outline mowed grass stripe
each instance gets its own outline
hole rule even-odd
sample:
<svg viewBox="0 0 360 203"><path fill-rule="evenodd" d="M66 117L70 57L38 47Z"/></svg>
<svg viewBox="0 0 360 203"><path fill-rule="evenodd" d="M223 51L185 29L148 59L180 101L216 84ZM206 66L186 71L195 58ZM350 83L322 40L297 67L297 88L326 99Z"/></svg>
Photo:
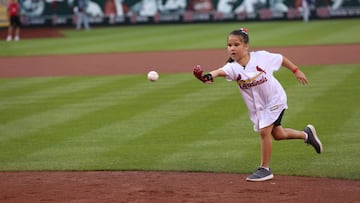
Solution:
<svg viewBox="0 0 360 203"><path fill-rule="evenodd" d="M309 146L303 147L297 142L275 142L274 145L278 150L273 155L273 169L279 171L278 174L305 175L313 175L327 177L333 177L333 171L330 169L332 164L346 157L346 153L333 154L328 152L332 149L332 139L337 140L333 135L352 117L354 111L345 110L346 106L353 106L357 100L350 100L348 104L345 102L336 102L338 98L353 98L353 82L348 81L350 78L360 74L360 69L355 65L345 65L342 70L337 67L323 66L321 68L315 67L307 69L311 74L309 78L311 82L310 86L306 87L307 90L300 91L288 91L289 99L289 111L285 112L284 126L294 127L300 130L304 128L306 124L311 123L315 125L318 135L322 141L324 150L321 155L316 154L313 148ZM351 140L353 138L347 137L342 137L347 140ZM300 98L296 95L304 95ZM307 123L299 122L300 121L307 121ZM347 176L344 172L342 177ZM294 157L289 160L289 156ZM325 164L327 169L323 169ZM358 106L355 112L359 110ZM342 148L346 148L343 144ZM343 97L344 94L348 96ZM298 170L300 168L305 170Z"/></svg>
<svg viewBox="0 0 360 203"><path fill-rule="evenodd" d="M195 48L199 47L199 42L210 44L213 40L204 38L204 35L208 35L209 32L205 29L206 30L201 29L200 30L201 26L172 26L168 27L156 26L151 29L144 30L137 27L142 31L130 34L124 33L124 37L122 34L120 36L123 41L117 44L110 41L105 42L100 45L96 45L98 51L105 50L109 48L109 43L113 50L114 51L118 50L120 46L122 50L125 49L129 51L138 51L139 47L142 47L142 51L167 50L173 50L173 47L177 47L177 49L188 49ZM171 44L171 47L161 48L164 44ZM85 46L94 46L92 43ZM134 27L129 30L135 29ZM80 46L79 49L83 49ZM136 40L140 38L141 40ZM191 46L187 45L191 44Z"/></svg>
<svg viewBox="0 0 360 203"><path fill-rule="evenodd" d="M53 77L55 78L44 78L43 80L38 78L37 80L19 79L15 79L17 78L12 79L13 82L8 84L9 85L2 85L1 87L0 94L1 98L0 103L0 108L3 108L3 104L4 105L21 101L20 97L27 95L31 95L41 89L52 88L55 86L60 85L66 83L67 83L72 80L70 79L65 77L61 77L57 78Z"/></svg>
<svg viewBox="0 0 360 203"><path fill-rule="evenodd" d="M173 86L178 86L182 83L186 84L186 80L193 80L193 77L184 77L180 78L174 75L170 75L163 83L151 84L147 81L140 83L135 82L133 87L117 92L107 93L98 97L90 99L84 102L71 104L54 110L29 117L18 122L14 122L10 125L1 128L3 136L1 136L0 148L3 152L0 156L4 162L23 157L29 154L33 151L37 151L47 147L52 143L56 143L68 139L72 136L78 136L89 131L93 130L120 120L125 120L137 113L152 106L146 106L136 105L136 103L142 104L146 103L147 95L153 95L162 90L169 93L169 89ZM17 151L14 149L21 143L21 150ZM21 128L16 128L16 126L24 126ZM40 141L32 144L34 140ZM140 79L144 81L143 75ZM167 100L162 100L162 102L167 102ZM31 125L35 122L36 126ZM186 93L187 89L182 91Z"/></svg>
<svg viewBox="0 0 360 203"><path fill-rule="evenodd" d="M129 51L138 51L140 46L143 51L148 51L159 50L159 44L163 44L168 41L174 43L185 44L182 40L184 37L188 37L190 41L195 41L191 37L194 35L202 35L205 33L199 32L188 32L192 28L196 30L196 27L178 26L165 27L159 26L154 26L150 30L148 26L143 27L139 26L140 27L127 27L126 29L112 28L95 29L88 33L82 33L67 31L63 33L72 38L61 38L56 41L46 42L46 41L37 46L43 46L37 50L40 52L44 52L40 50L47 50L47 54L77 53L83 50L94 50L87 53L112 52L116 51L120 48ZM71 50L67 49L61 49L53 48L61 41L64 47L71 47ZM33 45L26 46L33 51L33 52L28 54L34 54ZM160 37L158 36L166 36L166 38ZM178 33L183 33L180 35L176 34ZM32 44L34 43L28 42Z"/></svg>
<svg viewBox="0 0 360 203"><path fill-rule="evenodd" d="M106 92L98 94L94 97L89 98L85 100L76 101L76 100L60 107L36 114L31 115L0 126L0 131L1 133L0 142L5 140L23 136L29 133L32 133L40 131L47 127L80 117L90 112L94 112L110 106L118 105L122 103L126 103L135 99L143 94L153 91L158 91L162 88L168 88L168 85L176 85L190 79L188 78L179 79L170 81L163 86L149 85L148 81L144 80L143 76L139 76L138 79L134 79L132 85L124 89L118 89L110 92ZM169 76L175 78L177 76ZM88 90L91 95L91 91Z"/></svg>
<svg viewBox="0 0 360 203"><path fill-rule="evenodd" d="M186 107L182 107L176 111L176 119L173 120L165 125L162 125L148 132L137 139L132 139L124 145L126 151L113 151L106 155L109 156L122 157L126 162L121 164L128 170L133 169L161 170L178 170L177 165L170 165L166 166L161 163L163 159L176 152L184 148L187 144L195 142L199 140L207 140L207 130L209 129L216 128L223 123L233 118L233 114L225 111L219 111L222 105L227 105L235 93L231 87L230 89L218 84L213 90L205 89L206 92L191 94L187 103ZM144 157L143 160L136 157ZM188 162L183 164L190 164ZM200 98L206 98L204 100ZM213 114L219 114L217 116Z"/></svg>
<svg viewBox="0 0 360 203"><path fill-rule="evenodd" d="M219 36L219 40L223 43L220 45L225 45L223 38L229 31L226 27L220 25L214 30L214 26L204 25L192 25L152 26L150 30L148 26L128 27L120 30L118 29L108 28L99 30L94 30L95 36L88 36L92 41L103 42L96 45L96 50L99 51L109 49L113 51L119 50L119 48L129 51L138 51L140 46L143 51L166 50L173 50L174 46L178 49L186 49L199 48L199 46L204 45L206 49L210 45L212 48L214 43L213 36ZM88 43L83 46L94 46L94 43ZM64 33L74 36L72 31ZM83 49L82 45L77 47L79 50ZM111 37L97 37L107 35ZM117 34L108 34L112 31ZM119 44L114 42L122 40ZM205 39L204 36L208 36ZM161 48L165 45L165 48Z"/></svg>
<svg viewBox="0 0 360 203"><path fill-rule="evenodd" d="M261 28L256 25L249 25L249 29L251 46L260 46L258 45L267 46L279 46L278 42L282 40L283 39L290 39L294 38L294 39L298 40L299 34L302 33L306 33L312 29L314 29L310 26L306 26L304 23L300 22L296 22L290 23L286 22L282 22L283 26L276 27L278 28L274 30L271 24L265 24ZM283 46L290 45L288 44L294 43L294 40L287 40L289 41L284 41L280 44ZM255 31L259 29L266 30L266 32L257 32ZM302 37L304 36L299 36ZM307 39L310 40L312 39Z"/></svg>
<svg viewBox="0 0 360 203"><path fill-rule="evenodd" d="M318 170L323 176L330 177L335 175L331 172L338 168L337 162L344 162L345 159L348 162L353 162L355 157L359 157L360 153L356 150L354 150L354 145L352 145L359 133L359 129L355 130L359 122L359 117L355 120L356 115L359 115L360 109L358 102L360 99L360 95L355 92L360 92L360 82L351 78L360 78L360 69L356 64L351 66L344 66L338 73L338 75L330 77L323 77L323 81L318 81L323 85L328 85L334 82L337 84L333 89L328 89L317 101L329 101L324 103L316 102L312 103L313 116L322 115L317 124L318 130L325 139L323 144L329 148L330 152L324 149L323 157L316 161L311 162L311 165L303 166L308 172L307 176ZM337 177L349 176L349 174L357 174L357 176L350 176L350 177L359 179L360 177L356 166L345 168L345 166L341 171L337 172ZM334 81L332 77L340 76L342 71L347 71L348 67L354 71L346 77L343 77L341 81ZM332 147L337 147L340 145L342 150L335 152L331 152ZM325 164L329 170L325 170L322 168Z"/></svg>
<svg viewBox="0 0 360 203"><path fill-rule="evenodd" d="M347 43L352 43L360 40L359 36L355 36L355 38L350 37L355 31L359 31L358 21L354 20L347 21L346 27L342 22L344 21L333 20L331 21L313 21L311 26L300 21L294 22L278 22L275 30L274 25L270 23L258 24L249 24L247 27L249 28L251 47L258 46L282 46L305 45L334 44ZM337 36L350 36L336 40ZM340 26L342 29L333 29ZM259 30L263 30L262 32L258 32Z"/></svg>
<svg viewBox="0 0 360 203"><path fill-rule="evenodd" d="M30 93L26 92L20 93L13 97L5 97L0 103L1 104L0 111L0 126L18 119L21 119L32 114L39 114L46 111L76 102L80 102L100 94L113 91L118 91L132 85L132 81L139 76L123 77L118 77L113 77L72 78L68 78L66 81L62 81L53 85L45 84L38 88L38 90Z"/></svg>
<svg viewBox="0 0 360 203"><path fill-rule="evenodd" d="M360 150L353 150L358 148L359 144L357 141L359 135L359 131L354 124L359 124L360 113L360 109L358 108L353 111L352 117L348 117L342 124L332 131L332 133L328 135L330 139L328 139L327 144L329 146L327 150L328 157L326 160L318 162L318 165L326 164L331 170L331 173L327 173L327 171L322 171L323 176L340 178L345 177L350 177L354 179L360 180L360 174L358 169L360 168ZM306 168L307 170L312 171L312 168ZM358 159L354 161L354 157ZM340 168L342 170L336 170ZM311 176L311 173L307 174Z"/></svg>
<svg viewBox="0 0 360 203"><path fill-rule="evenodd" d="M346 43L350 44L359 43L360 41L360 36L358 35L353 35L353 33L358 33L360 27L358 26L359 20L357 19L353 19L345 22L347 22L350 24L344 24L344 22L340 20L332 20L328 22L325 24L321 23L321 21L317 21L313 26L309 26L309 27L314 28L314 26L316 26L318 30L317 32L312 32L311 37L305 33L304 34L304 45L329 44L331 44L331 41L335 42L335 44L346 44ZM337 27L341 27L341 29L334 29ZM337 40L335 39L340 38L342 39ZM341 36L343 37L338 37Z"/></svg>
<svg viewBox="0 0 360 203"><path fill-rule="evenodd" d="M17 90L23 88L28 88L28 87L40 85L40 86L49 82L54 82L57 80L55 79L62 80L65 78L57 77L58 78L50 77L34 77L32 78L0 78L0 95L10 92L13 90Z"/></svg>
<svg viewBox="0 0 360 203"><path fill-rule="evenodd" d="M115 166L111 165L123 157L119 156L108 156L113 152L128 146L128 142L149 133L153 132L153 129L175 120L179 119L193 111L193 107L202 106L202 103L192 103L193 97L197 95L186 88L175 92L174 96L174 100L159 100L155 97L146 99L152 104L148 111L141 106L137 107L138 111L132 115L128 115L125 119L116 119L115 111L121 113L118 108L109 109L115 116L103 116L105 125L88 122L89 125L82 125L75 120L79 129L67 130L61 132L53 130L49 133L55 137L63 137L66 133L66 139L57 140L56 146L43 146L43 150L32 152L27 152L28 156L22 157L20 162L26 162L29 156L32 158L45 156L45 159L51 152L60 153L64 156L57 154L56 158L52 157L55 165L59 165L54 162L60 159L64 159L63 167L69 167L73 169L87 169L85 168L95 169L100 167L110 169ZM207 87L200 84L191 77L190 85L196 83L196 86ZM201 96L207 96L212 93L207 93L207 89L203 89ZM146 101L139 99L139 101L133 101L135 106ZM99 112L95 114L100 117L107 112ZM99 155L98 150L103 146L103 153ZM91 120L91 115L87 115L88 121ZM89 152L92 147L94 147L94 152ZM94 161L96 156L100 160ZM98 163L105 159L105 163ZM7 163L3 163L3 167L6 167ZM78 158L72 159L73 155ZM134 111L128 108L127 111ZM60 149L64 150L63 154ZM196 91L196 87L192 88ZM32 156L33 152L36 155Z"/></svg>
<svg viewBox="0 0 360 203"><path fill-rule="evenodd" d="M289 103L293 106L294 110L291 113L298 115L296 119L305 120L318 120L317 124L320 128L329 129L338 125L342 123L338 123L338 119L324 119L318 118L319 116L323 117L332 116L341 117L346 119L348 115L352 111L342 110L344 107L357 108L356 103L356 99L347 99L349 98L360 97L353 94L354 90L359 89L358 85L355 80L350 80L348 79L360 76L360 69L355 65L345 65L340 69L337 67L325 66L322 68L314 68L320 71L318 71L309 78L311 83L306 89L304 96L299 100L294 99L299 93L296 91L290 91L288 94L290 99ZM309 100L313 102L303 102Z"/></svg>
<svg viewBox="0 0 360 203"><path fill-rule="evenodd" d="M209 114L198 116L199 129L197 134L188 133L194 138L188 140L192 142L183 142L182 145L175 148L171 147L171 153L163 153L164 157L159 157L152 165L152 169L195 171L215 171L232 172L239 171L241 165L248 153L248 149L243 147L244 144L249 147L255 147L258 145L253 142L244 141L250 138L258 140L257 134L253 133L251 125L248 121L247 109L241 107L242 105L237 102L232 101L229 105L234 105L235 109L240 109L236 111L230 109L226 110L223 106L212 110ZM215 104L211 105L210 107L224 103L228 100L236 100L236 95L232 95L224 98ZM220 111L227 116L220 116L217 118L223 118L220 120L215 118L218 116L212 114L214 111L218 112ZM186 130L186 126L184 126L184 130Z"/></svg>
<svg viewBox="0 0 360 203"><path fill-rule="evenodd" d="M54 97L65 94L71 94L77 91L82 91L83 89L90 88L100 85L102 83L107 83L117 78L108 78L108 80L101 79L97 78L75 78L65 77L63 78L54 78L51 80L40 84L32 85L27 85L26 87L22 87L10 90L6 92L0 92L2 98L0 102L0 109L8 108L12 106L25 105L41 101L48 98ZM21 82L21 80L17 80Z"/></svg>
<svg viewBox="0 0 360 203"><path fill-rule="evenodd" d="M290 89L285 86L288 98L289 111L286 113L287 119L286 119L290 124L300 128L304 127L303 124L297 122L297 120L307 120L311 123L311 120L317 120L317 111L323 111L325 108L314 107L314 104L321 104L322 107L325 101L329 99L328 93L334 92L337 94L341 94L346 92L351 94L351 92L343 91L334 91L342 84L347 80L354 75L359 74L359 69L354 65L347 65L342 70L337 67L326 66L318 67L310 67L304 68L310 83L309 85L304 87L300 84ZM332 105L334 104L332 99L327 102L327 104ZM301 98L298 96L301 95Z"/></svg>

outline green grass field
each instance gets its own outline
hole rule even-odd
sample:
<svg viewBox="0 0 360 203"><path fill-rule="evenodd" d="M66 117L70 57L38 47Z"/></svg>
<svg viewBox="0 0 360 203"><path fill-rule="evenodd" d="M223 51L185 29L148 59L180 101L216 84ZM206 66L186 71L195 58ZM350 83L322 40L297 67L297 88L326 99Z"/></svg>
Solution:
<svg viewBox="0 0 360 203"><path fill-rule="evenodd" d="M252 47L261 46L279 46L302 45L360 43L360 19L352 19L350 20L341 20L313 21L307 24L301 21L287 22L263 22L257 23L251 22L204 24L179 25L169 26L170 25L117 27L98 29L95 28L90 32L70 30L63 30L65 38L23 40L19 43L9 43L4 40L0 42L0 56L38 55L61 54L98 53L140 51L187 50L202 49L225 48L226 42L226 37L229 32L240 27L248 27L250 36L250 43Z"/></svg>
<svg viewBox="0 0 360 203"><path fill-rule="evenodd" d="M127 75L88 77L58 77L0 78L0 171L37 170L163 170L250 173L259 165L259 137L252 129L245 106L235 84L219 79L212 85L203 85L194 79L191 73L186 74L162 74L156 83L151 83L146 80L144 75ZM311 147L298 140L275 142L271 166L275 174L342 178L359 180L360 157L358 137L360 130L356 127L360 120L359 94L360 90L360 71L359 64L328 65L302 67L312 84L304 87L297 83L290 72L284 69L275 74L287 91L289 108L283 119L284 126L302 129L309 123L314 124L323 143L324 153L318 156ZM90 32L63 31L67 37L58 39L24 40L18 43L0 43L1 46L6 46L10 51L0 50L1 55L25 55L97 52L138 51L189 49L224 48L224 42L227 32L242 24L183 25L168 26L168 30L177 30L175 34L164 33L167 37L161 46L153 46L160 42L152 39L160 39L158 31L164 26L147 26L95 29ZM349 36L351 31L359 33L358 20L344 20L340 21L318 21L305 25L299 22L246 23L246 27L253 31L253 44L257 46L360 43L360 36L355 33L353 38L338 36ZM38 49L62 44L64 45L47 51ZM72 49L66 45L77 42L77 48ZM304 33L301 27L313 33L316 37ZM117 44L110 43L113 39L117 39ZM88 40L94 43L87 46ZM102 44L108 40L107 47ZM318 28L320 33L313 31Z"/></svg>

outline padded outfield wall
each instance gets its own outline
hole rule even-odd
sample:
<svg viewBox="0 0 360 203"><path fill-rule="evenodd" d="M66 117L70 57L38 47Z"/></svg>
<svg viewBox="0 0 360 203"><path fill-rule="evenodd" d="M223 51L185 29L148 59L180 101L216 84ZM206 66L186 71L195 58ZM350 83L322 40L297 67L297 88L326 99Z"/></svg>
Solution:
<svg viewBox="0 0 360 203"><path fill-rule="evenodd" d="M302 0L89 0L89 4L87 11L90 16L90 24L97 25L111 24L115 25L119 24L170 23L221 21L241 21L264 20L298 20L302 19ZM73 24L76 17L74 14L77 0L18 0L21 5L22 20L23 26L64 25L68 26ZM329 19L333 18L360 17L360 0L308 0L312 2L311 11L311 18L314 19L320 18ZM6 0L0 0L0 25L6 25L5 8Z"/></svg>

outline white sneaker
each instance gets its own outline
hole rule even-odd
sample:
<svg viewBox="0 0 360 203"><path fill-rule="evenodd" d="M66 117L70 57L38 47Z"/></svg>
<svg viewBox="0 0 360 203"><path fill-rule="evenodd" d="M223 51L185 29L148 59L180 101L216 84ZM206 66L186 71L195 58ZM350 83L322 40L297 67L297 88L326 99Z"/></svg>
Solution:
<svg viewBox="0 0 360 203"><path fill-rule="evenodd" d="M18 41L20 40L19 36L15 36L15 39L13 40Z"/></svg>
<svg viewBox="0 0 360 203"><path fill-rule="evenodd" d="M6 41L8 41L8 42L12 40L12 38L9 34L9 37L8 35Z"/></svg>

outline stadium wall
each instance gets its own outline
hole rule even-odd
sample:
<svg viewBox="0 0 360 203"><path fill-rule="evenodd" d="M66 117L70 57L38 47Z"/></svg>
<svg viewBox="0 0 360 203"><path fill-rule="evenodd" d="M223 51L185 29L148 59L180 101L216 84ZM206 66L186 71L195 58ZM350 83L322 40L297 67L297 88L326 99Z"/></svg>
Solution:
<svg viewBox="0 0 360 203"><path fill-rule="evenodd" d="M302 0L89 0L89 5L86 11L90 17L90 23L93 25L111 25L134 24L184 23L201 22L211 22L273 20L302 20ZM21 20L24 26L69 26L73 25L76 19L75 13L77 0L18 0L21 6ZM354 18L360 17L360 0L307 0L311 5L310 9L311 19ZM4 21L0 25L6 25L5 18L5 12L0 12L0 18ZM4 11L4 5L2 5L2 11Z"/></svg>

